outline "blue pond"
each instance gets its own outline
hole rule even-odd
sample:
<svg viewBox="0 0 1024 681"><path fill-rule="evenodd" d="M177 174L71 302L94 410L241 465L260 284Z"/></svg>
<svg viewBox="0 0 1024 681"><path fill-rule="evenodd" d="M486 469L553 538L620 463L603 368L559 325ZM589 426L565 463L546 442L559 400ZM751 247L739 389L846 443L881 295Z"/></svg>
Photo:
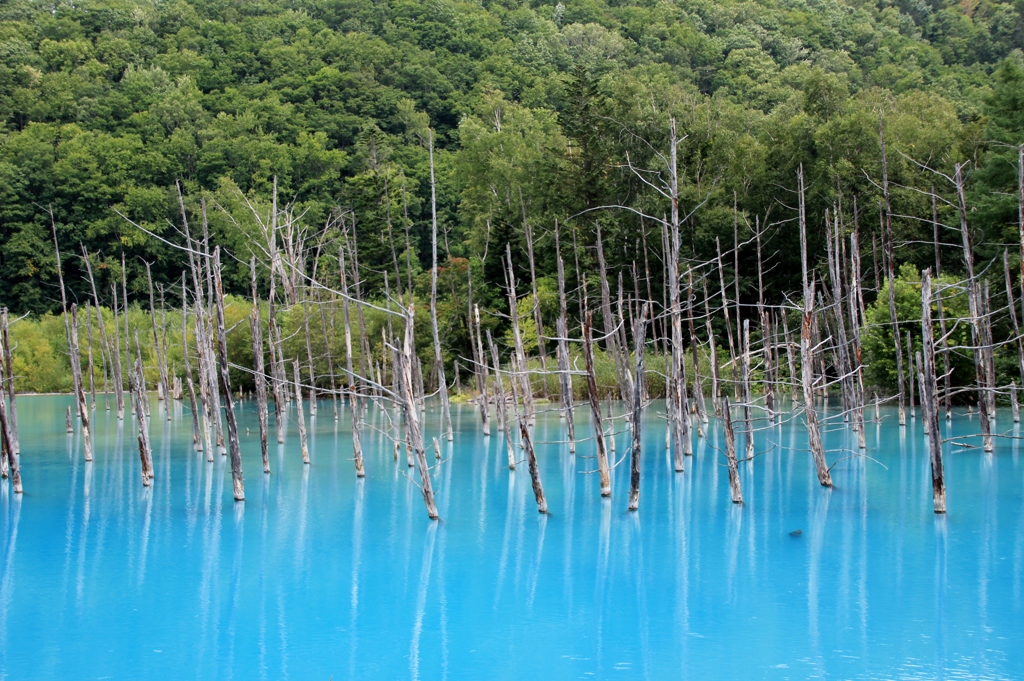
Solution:
<svg viewBox="0 0 1024 681"><path fill-rule="evenodd" d="M817 485L799 418L757 434L757 458L740 466L746 506L730 504L721 430L713 422L680 475L673 472L656 403L645 417L641 510L627 513L628 460L614 470L612 499L600 499L591 443L569 455L557 413L540 413L535 432L550 515L537 514L525 464L510 473L501 437L483 438L474 407L455 407L456 436L433 475L442 522L428 521L418 489L379 431L364 432L368 476L359 482L352 469L347 411L337 423L325 401L310 429L311 466L303 466L293 422L284 447L271 444L272 476L262 475L253 404L242 404L241 425L247 499L233 502L226 456L209 463L191 448L190 422L179 406L168 423L154 400L152 432L156 477L151 489L143 489L133 427L100 408L94 415L96 461L84 463L79 434L64 435L64 397L31 397L18 400L25 496L16 499L6 483L0 492L0 677L7 679L748 679L1019 679L1024 677L1024 467L1015 439L1000 439L992 456L961 446L977 429L977 416L956 415L946 449L949 515L936 518L931 509L929 465L920 420L900 430L891 411L866 428L869 459L854 457L836 462L832 491ZM842 459L856 442L840 421L826 425L830 460ZM384 412L369 408L367 426L385 427ZM427 442L437 433L438 412L429 408ZM1000 415L1000 432L1015 433L1007 413ZM620 435L616 459L627 451L627 434Z"/></svg>

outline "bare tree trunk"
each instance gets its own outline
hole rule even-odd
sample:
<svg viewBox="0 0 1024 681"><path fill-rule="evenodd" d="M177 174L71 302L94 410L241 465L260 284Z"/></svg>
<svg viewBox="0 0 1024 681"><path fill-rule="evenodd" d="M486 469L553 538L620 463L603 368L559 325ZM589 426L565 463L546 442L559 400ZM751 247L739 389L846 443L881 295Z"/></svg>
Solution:
<svg viewBox="0 0 1024 681"><path fill-rule="evenodd" d="M353 357L349 293L343 247L339 252L339 259L342 288L342 299L346 354L346 362L348 394L351 417L354 462L357 477L361 478L365 476L364 462L360 434L360 415L359 392L357 387L353 370Z"/></svg>
<svg viewBox="0 0 1024 681"><path fill-rule="evenodd" d="M402 374L404 405L407 435L414 451L421 480L420 488L423 496L428 516L434 521L439 517L431 484L418 415L418 408L414 395L412 368L414 356L413 330L414 326L414 311L411 303L405 317L405 331L402 355Z"/></svg>
<svg viewBox="0 0 1024 681"><path fill-rule="evenodd" d="M695 329L693 303L694 293L693 286L692 269L688 267L687 278L687 304L686 311L689 329L690 343L694 373L694 397L698 415L703 423L708 423L708 417L703 388L698 354L699 344Z"/></svg>
<svg viewBox="0 0 1024 681"><path fill-rule="evenodd" d="M633 332L635 347L636 366L633 383L633 397L631 421L632 437L630 487L628 510L635 511L639 508L641 451L642 443L642 422L645 344L646 330L649 304L644 302L639 317L635 322Z"/></svg>
<svg viewBox="0 0 1024 681"><path fill-rule="evenodd" d="M601 309L606 339L605 344L606 350L614 360L618 386L621 398L627 402L630 398L627 392L627 387L620 355L618 351L615 330L616 325L611 305L611 296L608 281L606 264L603 247L602 235L600 224L596 224L597 250L601 291Z"/></svg>
<svg viewBox="0 0 1024 681"><path fill-rule="evenodd" d="M745 446L747 459L751 459L754 455L754 437L752 417L752 405L753 399L751 387L751 375L750 340L749 319L743 319L742 387Z"/></svg>
<svg viewBox="0 0 1024 681"><path fill-rule="evenodd" d="M515 282L511 252L511 247L507 243L506 247L507 261L507 279L509 290L508 294L515 352L519 369L518 381L520 379L523 392L523 403L526 417L531 423L535 416L532 387L528 371L519 320Z"/></svg>
<svg viewBox="0 0 1024 681"><path fill-rule="evenodd" d="M0 438L2 438L2 455L5 462L4 473L10 476L12 483L13 491L17 494L23 493L22 483L16 447L12 433L6 403L0 396Z"/></svg>
<svg viewBox="0 0 1024 681"><path fill-rule="evenodd" d="M220 375L224 396L224 402L232 475L234 497L236 501L241 501L245 498L242 466L235 414L232 400L224 312L224 296L221 281L219 247L214 252L212 267L215 281L216 315L218 343L218 352L220 367Z"/></svg>
<svg viewBox="0 0 1024 681"><path fill-rule="evenodd" d="M106 332L101 308L91 266L91 261L83 245L82 252L93 294L93 302L97 312L97 320L102 343L102 348L106 349L111 369L115 395L115 402L117 409L117 416L119 420L123 419L123 412L124 406L122 373L120 361L119 341L116 348L111 348L110 339ZM115 297L114 310L115 329L117 327L116 302Z"/></svg>
<svg viewBox="0 0 1024 681"><path fill-rule="evenodd" d="M303 405L301 379L298 360L293 360L295 398L296 402L296 414L297 426L303 463L308 465L310 462Z"/></svg>
<svg viewBox="0 0 1024 681"><path fill-rule="evenodd" d="M264 352L260 314L260 308L257 287L255 257L250 260L250 271L253 305L250 321L254 361L254 370L253 375L255 387L257 412L259 425L262 463L264 474L270 474L268 443L268 401L265 377L264 358Z"/></svg>
<svg viewBox="0 0 1024 681"><path fill-rule="evenodd" d="M77 402L78 414L81 422L84 456L86 461L93 461L89 412L84 389L78 340L78 328L77 305L71 304L71 330L70 334L71 344L70 350L71 362L71 369L73 374L75 395Z"/></svg>
<svg viewBox="0 0 1024 681"><path fill-rule="evenodd" d="M884 201L883 210L883 238L886 251L889 305L891 321L893 330L897 370L899 421L899 426L905 426L906 422L905 405L905 383L900 329L898 323L895 299L896 264L894 254L894 239L891 221L891 210L888 177L887 155L883 120L880 115L879 122L880 144L882 168L882 184Z"/></svg>
<svg viewBox="0 0 1024 681"><path fill-rule="evenodd" d="M429 157L431 200L432 232L432 250L431 295L430 308L434 350L435 369L437 373L439 390L442 404L442 424L446 437L450 443L453 439L453 434L449 401L439 334L437 314L437 278L438 274L437 241L438 223L436 201L436 186L434 170L433 139L433 130L429 134Z"/></svg>
<svg viewBox="0 0 1024 681"><path fill-rule="evenodd" d="M804 293L801 341L801 361L804 410L810 446L819 482L822 486L831 487L832 482L823 447L814 402L813 386L814 382L814 346L812 342L812 330L814 306L814 283L808 276L806 222L803 167L801 163L798 172L799 196L799 219L803 289Z"/></svg>
<svg viewBox="0 0 1024 681"><path fill-rule="evenodd" d="M158 399L163 401L167 406L170 402L170 388L168 378L168 373L164 349L161 344L156 321L154 292L151 271L151 266L148 261L144 261L146 267L149 292L150 313L154 344L154 351L158 367L159 381Z"/></svg>
<svg viewBox="0 0 1024 681"><path fill-rule="evenodd" d="M520 441L527 458L528 468L539 513L547 513L547 503L544 493L537 459L529 429L529 418L519 410L519 397L517 393L516 383L513 379L512 383L513 398L512 402L520 432Z"/></svg>
<svg viewBox="0 0 1024 681"><path fill-rule="evenodd" d="M557 270L559 293L559 315L557 319L557 354L562 402L562 411L566 424L570 453L575 453L576 447L574 421L574 399L572 381L570 370L570 355L568 341L568 317L564 265L560 251L558 225L555 230Z"/></svg>
<svg viewBox="0 0 1024 681"><path fill-rule="evenodd" d="M502 429L506 445L509 470L515 470L515 453L510 430L508 408L501 371L500 358L495 344L488 329L487 337L495 372L497 395L496 400L498 416ZM509 382L513 384L516 379L512 377Z"/></svg>
<svg viewBox="0 0 1024 681"><path fill-rule="evenodd" d="M487 389L488 366L483 344L479 309L478 305L474 304L473 311L476 334L476 353L478 358L477 375L480 396L481 416L483 424L483 433L486 437L490 435L489 399ZM501 407L498 407L499 413Z"/></svg>
<svg viewBox="0 0 1024 681"><path fill-rule="evenodd" d="M710 302L706 277L704 281L705 317L706 330L708 337L710 362L712 375L712 398L715 414L720 416L721 412L721 391L715 337L711 322Z"/></svg>
<svg viewBox="0 0 1024 681"><path fill-rule="evenodd" d="M942 452L942 442L938 422L938 406L934 395L937 388L935 376L934 348L931 313L931 270L924 270L922 284L922 325L924 386L922 395L924 416L929 424L929 433L928 442L932 475L933 505L934 513L946 513L946 504Z"/></svg>
<svg viewBox="0 0 1024 681"><path fill-rule="evenodd" d="M717 263L720 282L720 286L722 302L722 307L726 326L730 357L730 362L732 366L733 380L733 391L735 395L738 388L736 350L733 334L731 320L729 310L729 303L726 292L723 263L720 245L720 241L716 236L716 243Z"/></svg>
<svg viewBox="0 0 1024 681"><path fill-rule="evenodd" d="M130 382L135 400L135 412L138 432L137 436L141 462L143 485L148 487L154 475L154 467L152 461L152 450L149 438L149 421L147 411L144 404L148 399L145 387L140 345L138 339L137 330L135 334L136 356L133 370L130 377Z"/></svg>
<svg viewBox="0 0 1024 681"><path fill-rule="evenodd" d="M188 389L192 416L192 428L194 449L201 452L203 448L203 440L200 433L200 419L201 415L197 405L190 361L187 334L188 303L184 272L182 278L182 343L184 370Z"/></svg>
<svg viewBox="0 0 1024 681"><path fill-rule="evenodd" d="M15 378L13 367L12 349L9 331L9 315L8 310L5 306L2 311L2 319L0 319L0 340L3 346L3 360L7 377L6 385L9 399L9 410L7 415L13 443L13 451L15 455L20 454L20 442L18 430L17 415Z"/></svg>
<svg viewBox="0 0 1024 681"><path fill-rule="evenodd" d="M592 414L594 435L597 449L597 454L600 482L600 490L601 496L610 496L611 488L609 467L605 444L602 418L594 368L592 328L592 316L589 310L586 310L583 328L584 352L587 377L588 395Z"/></svg>
<svg viewBox="0 0 1024 681"><path fill-rule="evenodd" d="M738 474L738 464L736 452L735 439L734 431L731 418L731 410L728 397L725 397L722 409L726 444L726 453L728 466L729 480L732 502L736 504L743 504L741 484Z"/></svg>
<svg viewBox="0 0 1024 681"><path fill-rule="evenodd" d="M971 318L972 342L979 402L980 424L983 440L983 451L992 452L995 446L992 439L989 407L988 386L984 348L984 335L982 331L982 316L980 296L975 278L973 262L973 254L967 220L967 211L962 174L962 164L956 164L954 181L957 192L963 253L967 277L969 312Z"/></svg>
<svg viewBox="0 0 1024 681"><path fill-rule="evenodd" d="M468 293L467 308L467 326L469 331L471 349L473 356L473 374L477 383L478 399L483 433L485 437L490 437L490 420L487 390L487 361L483 352L478 309L473 301L472 288L472 264L467 265L467 289Z"/></svg>

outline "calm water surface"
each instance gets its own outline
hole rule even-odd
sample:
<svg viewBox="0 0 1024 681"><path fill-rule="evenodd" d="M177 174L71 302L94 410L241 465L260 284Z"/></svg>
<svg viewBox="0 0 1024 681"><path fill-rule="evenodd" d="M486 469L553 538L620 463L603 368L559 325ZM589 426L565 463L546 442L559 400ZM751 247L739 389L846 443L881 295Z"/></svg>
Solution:
<svg viewBox="0 0 1024 681"><path fill-rule="evenodd" d="M870 460L852 457L835 464L831 492L817 485L799 420L759 434L755 461L740 466L746 506L730 504L721 432L712 424L681 476L673 472L656 403L645 420L641 511L627 513L628 460L613 471L613 498L600 499L590 443L569 456L557 413L538 416L537 445L551 515L538 515L525 465L510 473L501 437L483 438L473 407L455 408L455 444L442 443L443 463L432 472L442 523L431 523L405 465L378 433L364 431L367 477L359 482L352 469L348 412L336 423L326 401L310 428L311 466L303 466L293 422L284 447L271 446L272 476L262 475L254 407L247 402L240 417L247 500L233 502L227 457L208 463L191 448L190 422L178 406L169 424L154 400L152 432L156 476L152 489L143 489L132 425L100 409L94 416L95 462L82 461L80 434L64 435L67 397L33 397L18 400L25 496L16 499L6 483L0 492L0 677L14 679L640 679L1017 679L1024 678L1024 472L1017 439L1000 440L992 456L956 444L977 430L977 416L957 415L946 452L949 515L937 518L931 510L929 465L920 420L901 430L890 412L866 430ZM830 460L841 459L856 442L840 422L829 427ZM438 411L428 409L428 443L437 430ZM385 414L371 407L366 421L383 428ZM1008 414L1001 414L1000 431L1014 433ZM627 452L623 433L617 457Z"/></svg>

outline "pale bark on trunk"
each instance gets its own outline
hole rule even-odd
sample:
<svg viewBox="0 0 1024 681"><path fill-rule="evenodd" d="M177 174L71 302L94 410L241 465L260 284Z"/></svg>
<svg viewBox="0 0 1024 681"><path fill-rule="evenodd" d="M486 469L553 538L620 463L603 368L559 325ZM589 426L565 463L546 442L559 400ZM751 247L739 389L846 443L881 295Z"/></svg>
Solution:
<svg viewBox="0 0 1024 681"><path fill-rule="evenodd" d="M597 388L594 367L592 327L592 316L589 310L586 310L583 328L584 351L587 379L588 396L592 414L594 437L596 443L601 496L610 496L611 490L609 466L605 443L600 404Z"/></svg>
<svg viewBox="0 0 1024 681"><path fill-rule="evenodd" d="M211 266L214 274L215 285L217 337L221 384L223 389L225 413L231 466L234 497L237 502L245 499L244 484L239 440L231 390L224 311L224 298L220 270L219 248L215 250Z"/></svg>
<svg viewBox="0 0 1024 681"><path fill-rule="evenodd" d="M509 470L515 470L515 453L510 430L510 420L508 412L509 407L506 398L501 370L500 359L496 345L493 340L489 330L486 331L487 337L495 373L497 395L496 402L498 415L506 446ZM509 382L513 384L516 378L512 377Z"/></svg>
<svg viewBox="0 0 1024 681"><path fill-rule="evenodd" d="M429 518L435 520L439 517L432 488L424 447L413 383L412 367L415 354L413 338L414 314L412 305L410 305L405 316L405 330L402 354L402 394L404 398L404 408L407 436L415 454L415 458L421 481L420 488Z"/></svg>
<svg viewBox="0 0 1024 681"><path fill-rule="evenodd" d="M725 397L722 409L726 446L726 453L728 468L729 482L732 501L735 504L743 504L741 484L738 473L738 464L736 452L735 439L731 416L731 410L728 397Z"/></svg>
<svg viewBox="0 0 1024 681"><path fill-rule="evenodd" d="M253 373L260 438L262 464L264 473L269 474L270 470L268 441L269 437L268 420L268 400L265 376L264 357L264 351L260 313L260 307L257 289L255 258L250 261L250 271L253 305L250 321L254 361L254 369Z"/></svg>
<svg viewBox="0 0 1024 681"><path fill-rule="evenodd" d="M301 379L298 360L293 361L294 386L296 406L296 418L303 464L310 465L310 459L308 447L303 401Z"/></svg>
<svg viewBox="0 0 1024 681"><path fill-rule="evenodd" d="M632 437L631 458L630 489L628 503L628 510L633 511L637 510L639 506L641 468L642 433L642 420L644 373L645 338L649 304L645 302L642 307L639 318L635 322L633 332L635 347L635 368L633 384L633 396L631 422Z"/></svg>
<svg viewBox="0 0 1024 681"><path fill-rule="evenodd" d="M935 394L937 387L935 375L934 349L931 313L931 286L932 280L930 270L924 270L922 284L922 318L923 368L924 381L922 397L924 417L929 424L929 431L928 443L932 476L933 508L936 514L946 513L946 493L945 489L942 453L942 441L938 423L938 406Z"/></svg>

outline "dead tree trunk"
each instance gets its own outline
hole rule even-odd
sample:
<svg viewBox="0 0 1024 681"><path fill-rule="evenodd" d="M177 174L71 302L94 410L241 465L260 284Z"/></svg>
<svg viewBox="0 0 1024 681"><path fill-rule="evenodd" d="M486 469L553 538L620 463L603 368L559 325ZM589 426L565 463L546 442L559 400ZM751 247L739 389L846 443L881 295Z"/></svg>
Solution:
<svg viewBox="0 0 1024 681"><path fill-rule="evenodd" d="M610 474L607 454L605 444L600 403L596 382L593 353L592 316L589 310L586 310L583 329L584 353L587 377L587 387L593 422L594 437L596 443L601 496L610 496L611 492Z"/></svg>
<svg viewBox="0 0 1024 681"><path fill-rule="evenodd" d="M799 197L799 220L801 251L802 275L804 297L801 342L801 362L804 410L810 446L819 482L822 486L831 487L832 482L821 439L814 401L814 346L812 342L812 331L815 295L813 281L809 279L808 273L805 202L803 169L801 164L798 171Z"/></svg>
<svg viewBox="0 0 1024 681"><path fill-rule="evenodd" d="M572 381L570 370L570 355L568 341L568 322L567 299L565 289L565 279L564 264L561 257L558 227L556 222L555 231L556 253L559 296L559 315L557 319L557 357L559 372L563 417L565 419L570 453L575 453L576 448L574 422L574 399Z"/></svg>
<svg viewBox="0 0 1024 681"><path fill-rule="evenodd" d="M245 499L243 473L238 435L231 390L224 312L224 297L221 279L219 251L219 246L214 253L212 265L215 283L217 335L221 382L224 394L224 402L232 475L234 497L237 502Z"/></svg>
<svg viewBox="0 0 1024 681"><path fill-rule="evenodd" d="M743 504L741 484L738 473L738 463L736 454L735 437L731 417L731 410L728 397L725 397L722 409L726 444L726 453L728 466L729 480L732 502L736 504Z"/></svg>
<svg viewBox="0 0 1024 681"><path fill-rule="evenodd" d="M13 450L15 455L20 454L20 443L18 431L15 378L13 367L12 349L9 330L9 315L7 307L2 309L2 318L0 318L0 340L3 346L3 361L7 377L6 384L9 401L7 416L13 442Z"/></svg>
<svg viewBox="0 0 1024 681"><path fill-rule="evenodd" d="M414 344L414 311L411 303L405 314L405 330L402 354L402 393L404 401L407 436L414 452L421 480L420 487L424 500L428 516L434 521L439 517L431 484L418 415L418 408L415 397L412 370L415 355Z"/></svg>
<svg viewBox="0 0 1024 681"><path fill-rule="evenodd" d="M883 210L883 239L887 257L888 293L891 322L893 331L897 370L898 393L898 417L900 426L905 426L906 422L905 405L905 383L900 329L898 323L895 299L896 264L894 254L894 239L891 221L891 209L888 178L887 155L883 120L880 116L879 121L880 143L882 170L882 184L884 201Z"/></svg>
<svg viewBox="0 0 1024 681"><path fill-rule="evenodd" d="M538 462L530 434L528 417L520 411L518 391L516 387L516 383L513 379L512 383L513 398L512 402L519 428L521 445L526 455L531 482L539 513L547 513L548 509L540 475Z"/></svg>
<svg viewBox="0 0 1024 681"><path fill-rule="evenodd" d="M93 461L93 456L89 412L84 389L78 340L78 328L77 305L71 304L71 343L70 352L75 394L82 432L84 456L86 461Z"/></svg>
<svg viewBox="0 0 1024 681"><path fill-rule="evenodd" d="M264 353L259 300L257 290L255 258L250 260L250 271L253 305L250 321L250 326L253 346L254 366L253 376L255 385L256 401L260 435L261 453L264 473L269 475L270 471L268 444L268 400L264 370Z"/></svg>
<svg viewBox="0 0 1024 681"><path fill-rule="evenodd" d="M509 470L515 470L515 454L510 429L510 421L508 411L509 407L506 398L501 371L500 359L497 348L488 329L486 333L494 367L497 393L496 402L498 415L506 445ZM510 383L516 381L514 377L510 379Z"/></svg>
<svg viewBox="0 0 1024 681"><path fill-rule="evenodd" d="M924 270L922 284L922 325L924 386L922 396L924 417L929 424L929 433L928 442L932 475L933 505L934 513L946 513L946 504L942 452L942 442L938 422L938 407L935 395L937 388L935 373L935 351L933 339L931 312L931 270Z"/></svg>
<svg viewBox="0 0 1024 681"><path fill-rule="evenodd" d="M3 450L0 454L5 460L4 473L10 476L12 483L13 491L18 494L23 493L18 457L16 453L16 445L12 434L6 402L0 396L0 436Z"/></svg>
<svg viewBox="0 0 1024 681"><path fill-rule="evenodd" d="M743 319L742 387L744 428L746 458L751 459L754 454L754 437L752 417L752 405L753 399L751 387L751 374L750 340L749 319Z"/></svg>
<svg viewBox="0 0 1024 681"><path fill-rule="evenodd" d="M198 451L203 451L203 439L200 433L200 419L201 415L197 404L190 360L187 335L188 302L184 272L182 278L182 343L184 370L190 401L190 408L192 415L192 428L194 448Z"/></svg>
<svg viewBox="0 0 1024 681"><path fill-rule="evenodd" d="M161 345L156 319L154 293L150 262L144 261L146 266L149 295L151 324L154 342L154 349L159 375L158 399L164 402L167 406L170 402L170 389L167 366L165 355L165 350Z"/></svg>
<svg viewBox="0 0 1024 681"><path fill-rule="evenodd" d="M637 510L639 506L641 463L643 391L644 379L644 363L646 328L648 315L648 303L644 302L639 318L635 321L633 332L635 347L636 366L633 379L633 397L631 421L632 436L631 459L630 488L628 510L633 511Z"/></svg>
<svg viewBox="0 0 1024 681"><path fill-rule="evenodd" d="M446 437L450 443L453 439L453 434L449 402L442 355L437 314L437 291L438 261L437 257L438 225L436 201L436 186L434 170L433 139L432 129L429 133L429 158L431 201L432 231L432 256L430 309L433 339L435 369L437 373L438 383L442 406L442 424Z"/></svg>
<svg viewBox="0 0 1024 681"><path fill-rule="evenodd" d="M531 381L529 376L519 320L515 282L511 252L511 246L506 244L508 294L515 352L520 374L512 380L519 380L522 386L524 411L528 420L533 423L535 415Z"/></svg>
<svg viewBox="0 0 1024 681"><path fill-rule="evenodd" d="M293 361L294 384L296 407L297 426L303 463L307 465L310 464L305 421L303 405L301 380L298 360Z"/></svg>
<svg viewBox="0 0 1024 681"><path fill-rule="evenodd" d="M339 252L339 259L342 288L342 299L346 355L346 363L348 394L351 417L353 452L355 468L357 477L361 478L365 476L363 453L361 448L359 391L356 384L354 372L349 294L345 264L344 252L343 247Z"/></svg>
<svg viewBox="0 0 1024 681"><path fill-rule="evenodd" d="M134 369L130 376L131 387L135 400L135 409L138 432L138 442L142 469L143 485L148 486L155 473L152 461L152 450L149 438L149 419L144 404L148 399L145 387L143 363L141 357L141 349L136 331L135 335L136 357L134 364Z"/></svg>
<svg viewBox="0 0 1024 681"><path fill-rule="evenodd" d="M962 164L957 163L955 167L954 181L957 193L963 254L967 276L967 288L976 379L978 387L978 398L984 451L991 452L994 448L991 431L987 374L984 347L984 335L982 329L982 314L980 296L975 278L973 262L973 254L967 220L967 211L962 172Z"/></svg>
<svg viewBox="0 0 1024 681"><path fill-rule="evenodd" d="M490 426L489 399L487 388L488 364L483 345L479 308L474 304L473 313L476 330L476 343L475 350L478 360L476 375L477 375L482 424L484 436L489 436L491 432Z"/></svg>
<svg viewBox="0 0 1024 681"><path fill-rule="evenodd" d="M119 343L112 349L110 339L106 331L92 270L89 256L83 245L82 252L93 295L93 302L97 312L98 326L101 338L102 346L105 350L108 357L112 375L118 419L123 419L123 411L124 407L122 370L120 360ZM116 298L115 296L114 311L115 328L117 326L116 307Z"/></svg>

